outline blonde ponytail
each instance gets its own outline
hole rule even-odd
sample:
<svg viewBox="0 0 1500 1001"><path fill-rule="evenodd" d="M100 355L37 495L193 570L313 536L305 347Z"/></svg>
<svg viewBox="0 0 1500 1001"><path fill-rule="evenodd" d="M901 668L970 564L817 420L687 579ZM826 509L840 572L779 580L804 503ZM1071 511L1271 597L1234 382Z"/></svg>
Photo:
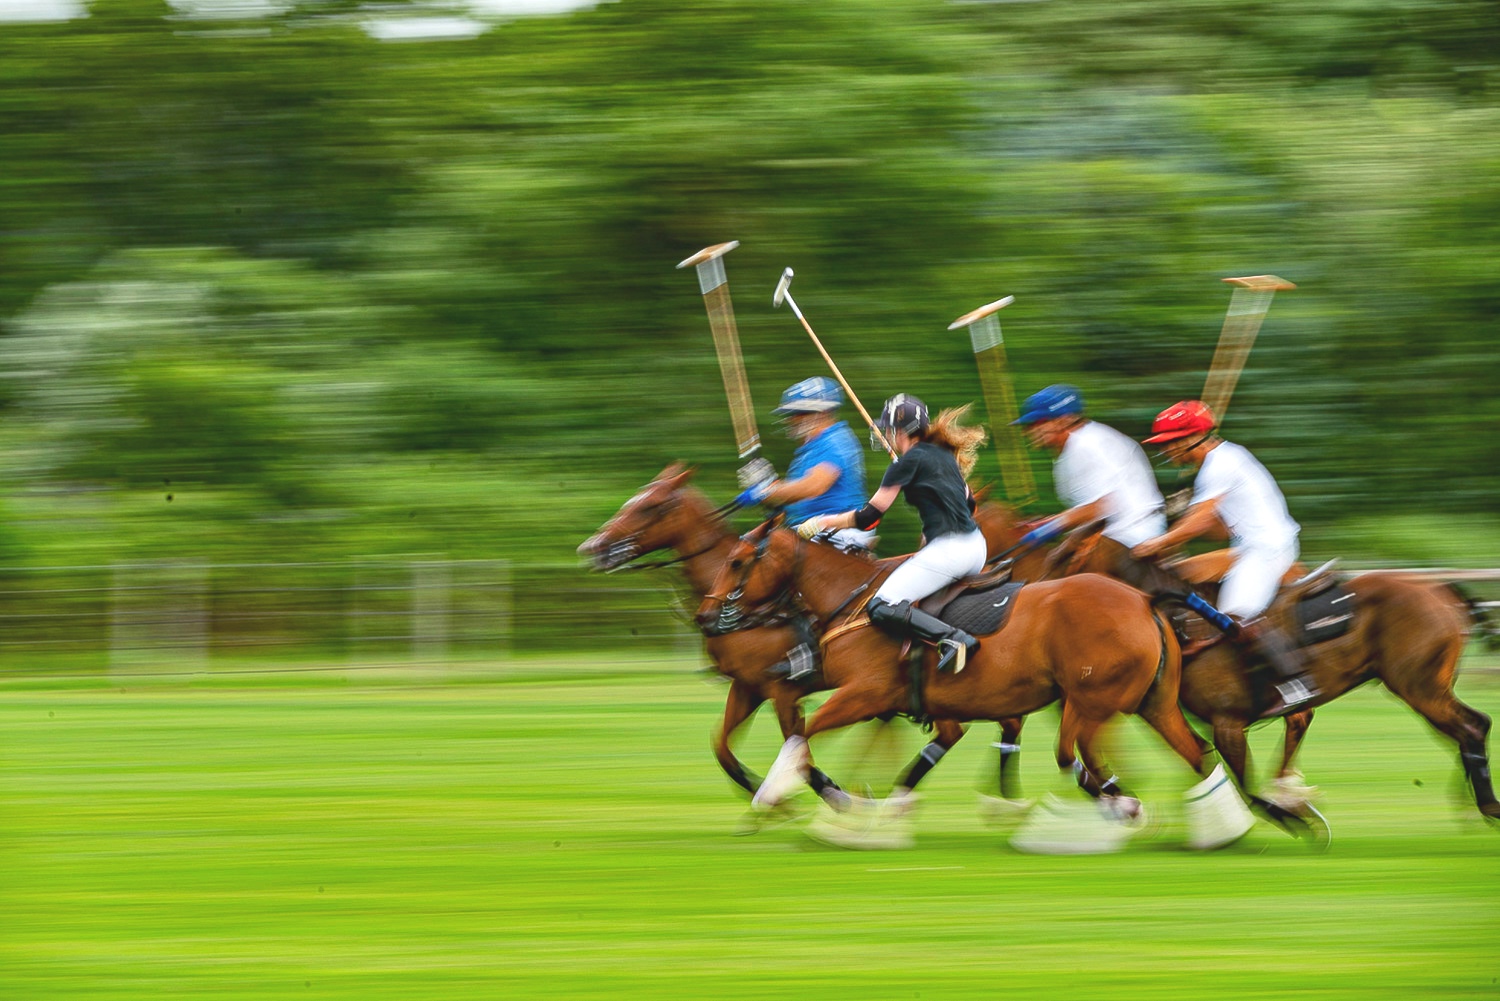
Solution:
<svg viewBox="0 0 1500 1001"><path fill-rule="evenodd" d="M960 423L972 407L969 403L963 406L943 410L931 424L923 436L923 440L943 447L953 452L963 475L967 478L976 463L979 449L987 439L987 433L982 426L968 426Z"/></svg>

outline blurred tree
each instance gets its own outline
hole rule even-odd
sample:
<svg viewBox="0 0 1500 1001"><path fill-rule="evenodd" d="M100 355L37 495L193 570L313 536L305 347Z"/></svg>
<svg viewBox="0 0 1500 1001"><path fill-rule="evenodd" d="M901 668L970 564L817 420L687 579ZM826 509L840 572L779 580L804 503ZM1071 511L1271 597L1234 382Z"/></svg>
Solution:
<svg viewBox="0 0 1500 1001"><path fill-rule="evenodd" d="M1493 263L1500 254L1500 117L1490 53L1500 48L1500 7L1473 0L1332 0L1315 9L1283 0L1164 6L1151 0L1086 0L1065 4L938 4L908 0L623 0L565 16L507 21L475 39L379 43L360 27L373 13L346 0L300 0L255 21L193 21L160 0L99 0L85 19L0 33L0 359L0 443L12 485L102 484L100 507L127 513L145 485L172 478L225 501L197 508L193 534L160 511L128 522L133 544L252 546L267 538L349 552L393 545L519 556L562 553L668 459L698 459L711 493L731 484L728 421L695 281L670 265L707 243L741 240L728 264L753 391L764 415L781 387L822 367L794 321L766 302L781 267L797 267L799 300L867 404L904 389L944 406L978 398L967 341L942 329L956 315L1007 292L1019 298L1003 318L1020 394L1061 378L1083 384L1097 414L1136 434L1168 402L1199 392L1229 295L1219 277L1275 271L1302 286L1277 300L1236 397L1228 430L1268 458L1309 524L1416 505L1487 514L1497 487ZM764 425L768 454L783 463L792 449Z"/></svg>

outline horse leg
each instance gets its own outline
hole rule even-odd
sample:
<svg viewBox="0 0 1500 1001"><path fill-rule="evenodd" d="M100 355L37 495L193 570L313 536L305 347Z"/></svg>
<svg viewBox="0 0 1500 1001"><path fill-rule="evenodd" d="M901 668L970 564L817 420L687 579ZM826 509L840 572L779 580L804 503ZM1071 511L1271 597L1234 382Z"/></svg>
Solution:
<svg viewBox="0 0 1500 1001"><path fill-rule="evenodd" d="M965 734L964 728L957 722L941 720L936 723L936 732L933 739L923 747L893 792L893 796L905 797L910 795L921 780Z"/></svg>
<svg viewBox="0 0 1500 1001"><path fill-rule="evenodd" d="M1078 754L1083 766L1077 776L1080 787L1100 801L1099 805L1111 819L1139 828L1145 820L1141 801L1125 790L1113 771L1099 754L1095 742L1099 732L1107 720L1084 720L1080 726L1077 741Z"/></svg>
<svg viewBox="0 0 1500 1001"><path fill-rule="evenodd" d="M1073 766L1076 782L1087 794L1096 799L1107 796L1119 795L1119 787L1109 768L1099 755L1093 743L1098 731L1103 726L1103 721L1080 720L1077 729L1076 742L1077 758Z"/></svg>
<svg viewBox="0 0 1500 1001"><path fill-rule="evenodd" d="M1056 762L1061 770L1075 772L1079 786L1088 790L1085 777L1088 771L1079 764L1076 748L1085 722L1071 704L1064 703L1062 707L1056 752Z"/></svg>
<svg viewBox="0 0 1500 1001"><path fill-rule="evenodd" d="M1249 753L1244 721L1237 718L1219 715L1211 720L1213 731L1213 744L1225 764L1229 767L1241 790L1248 791L1250 787L1249 772Z"/></svg>
<svg viewBox="0 0 1500 1001"><path fill-rule="evenodd" d="M1203 761L1209 747L1188 725L1177 701L1175 688L1169 695L1160 690L1161 686L1150 693L1137 712L1198 775L1204 775Z"/></svg>
<svg viewBox="0 0 1500 1001"><path fill-rule="evenodd" d="M732 735L754 712L765 700L764 695L757 689L736 679L731 685L725 708L723 719L714 741L714 751L716 759L729 778L753 796L760 785L760 780L747 770L734 754L730 742Z"/></svg>
<svg viewBox="0 0 1500 1001"><path fill-rule="evenodd" d="M1311 724L1315 710L1308 709L1285 716L1285 733L1283 743L1282 757L1277 778L1287 777L1292 771L1291 764Z"/></svg>
<svg viewBox="0 0 1500 1001"><path fill-rule="evenodd" d="M1316 812L1311 806L1311 799L1317 790L1304 782L1300 772L1293 767L1292 762L1309 727L1313 717L1313 710L1309 709L1286 716L1280 766L1271 783L1272 789L1265 794L1265 798L1288 810L1301 814L1305 812Z"/></svg>
<svg viewBox="0 0 1500 1001"><path fill-rule="evenodd" d="M787 692L783 687L775 700L775 707L784 740L803 734L805 721L795 692ZM808 767L807 782L818 796L837 806L847 801L848 795L835 781L809 762Z"/></svg>
<svg viewBox="0 0 1500 1001"><path fill-rule="evenodd" d="M1236 718L1220 715L1213 719L1214 743L1224 763L1228 765L1253 811L1291 835L1299 838L1311 836L1315 833L1306 820L1291 810L1255 794L1251 789L1249 775L1249 753L1244 721Z"/></svg>
<svg viewBox="0 0 1500 1001"><path fill-rule="evenodd" d="M1386 685L1440 732L1458 744L1461 762L1474 793L1476 803L1482 815L1493 820L1500 820L1500 805L1493 790L1486 744L1491 725L1490 717L1460 701L1451 690L1452 666L1457 659L1458 649L1448 649L1439 656L1448 662L1435 665L1439 670L1405 672L1399 676L1386 679ZM1433 679L1447 679L1445 683Z"/></svg>
<svg viewBox="0 0 1500 1001"><path fill-rule="evenodd" d="M847 686L837 690L804 724L802 733L788 736L770 771L751 802L755 809L766 810L780 802L800 784L808 780L812 766L807 742L818 733L843 727L874 718L882 712L899 706L898 694L876 688Z"/></svg>
<svg viewBox="0 0 1500 1001"><path fill-rule="evenodd" d="M1000 720L1000 739L993 745L999 750L998 797L981 791L979 795L979 816L984 823L996 826L1005 826L1023 816L1032 804L1022 798L1019 772L1020 734L1025 721L1025 717L1013 717Z"/></svg>
<svg viewBox="0 0 1500 1001"><path fill-rule="evenodd" d="M998 785L1001 797L1008 800L1021 800L1021 791L1019 773L1020 736L1025 720L1023 716L999 720L1000 738L996 745L999 752Z"/></svg>

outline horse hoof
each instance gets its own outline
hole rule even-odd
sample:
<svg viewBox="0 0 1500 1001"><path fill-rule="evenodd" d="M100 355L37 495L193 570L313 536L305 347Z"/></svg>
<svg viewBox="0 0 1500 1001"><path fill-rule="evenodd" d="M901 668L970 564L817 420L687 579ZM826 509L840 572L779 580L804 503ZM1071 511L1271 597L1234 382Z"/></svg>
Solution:
<svg viewBox="0 0 1500 1001"><path fill-rule="evenodd" d="M1159 819L1155 811L1148 809L1146 805L1134 797L1126 796L1102 797L1097 804L1103 817L1110 822L1120 825L1129 837L1133 838L1154 833L1159 828Z"/></svg>
<svg viewBox="0 0 1500 1001"><path fill-rule="evenodd" d="M1019 822L1035 805L1035 801L1028 799L1012 799L980 793L978 799L978 814L981 822L990 827L1009 827Z"/></svg>
<svg viewBox="0 0 1500 1001"><path fill-rule="evenodd" d="M1289 812L1300 814L1302 808L1311 803L1318 797L1319 791L1317 787L1307 785L1300 773L1293 771L1272 780L1269 788L1261 792L1261 798Z"/></svg>
<svg viewBox="0 0 1500 1001"><path fill-rule="evenodd" d="M1120 851L1132 833L1125 825L1104 815L1098 805L1092 802L1066 802L1049 793L1027 816L1025 822L1009 842L1013 848L1024 853L1056 855L1106 854Z"/></svg>
<svg viewBox="0 0 1500 1001"><path fill-rule="evenodd" d="M1327 852L1331 844L1331 828L1325 816L1309 803L1303 806L1300 817L1306 826L1305 836L1309 839L1310 846L1321 852Z"/></svg>
<svg viewBox="0 0 1500 1001"><path fill-rule="evenodd" d="M750 836L790 824L799 818L800 812L792 806L790 802L782 802L764 810L750 809L742 816L733 829L733 835L739 837Z"/></svg>
<svg viewBox="0 0 1500 1001"><path fill-rule="evenodd" d="M912 797L906 796L896 803L853 797L847 809L841 812L822 804L805 830L809 837L822 843L849 850L904 850L914 847L915 841L912 820Z"/></svg>

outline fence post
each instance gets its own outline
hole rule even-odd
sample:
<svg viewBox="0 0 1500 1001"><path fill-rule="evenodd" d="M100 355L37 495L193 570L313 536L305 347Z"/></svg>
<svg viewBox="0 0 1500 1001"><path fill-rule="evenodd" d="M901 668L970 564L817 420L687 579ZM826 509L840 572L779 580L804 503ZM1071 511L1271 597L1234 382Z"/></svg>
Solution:
<svg viewBox="0 0 1500 1001"><path fill-rule="evenodd" d="M141 564L114 564L111 568L109 631L109 666L111 673L133 673L131 669L154 668L150 673L191 673L206 670L208 641L207 602L209 567L205 561L157 561Z"/></svg>
<svg viewBox="0 0 1500 1001"><path fill-rule="evenodd" d="M450 628L450 597L451 564L444 560L425 560L410 562L411 582L411 649L413 659L420 664L442 665L446 658Z"/></svg>

